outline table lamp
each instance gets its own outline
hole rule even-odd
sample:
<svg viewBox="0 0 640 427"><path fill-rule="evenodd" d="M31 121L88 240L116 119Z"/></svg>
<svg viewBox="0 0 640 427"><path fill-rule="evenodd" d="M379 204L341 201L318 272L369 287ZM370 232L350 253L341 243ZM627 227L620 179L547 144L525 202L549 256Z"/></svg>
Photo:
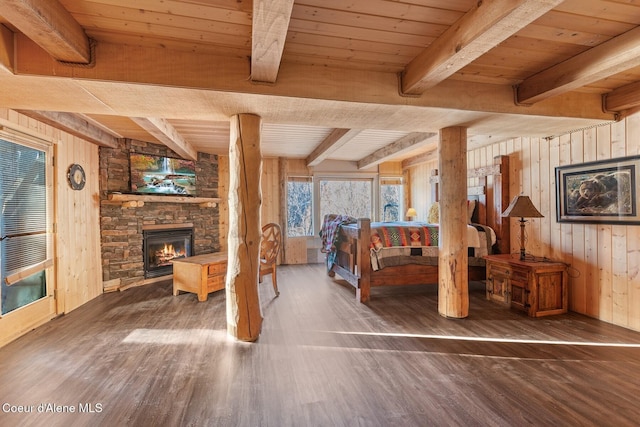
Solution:
<svg viewBox="0 0 640 427"><path fill-rule="evenodd" d="M539 218L543 216L536 208L528 196L518 195L512 201L505 211L500 215L503 217L520 217L520 260L525 260L525 225L526 221L525 218Z"/></svg>
<svg viewBox="0 0 640 427"><path fill-rule="evenodd" d="M407 211L406 213L406 217L407 217L409 221L413 221L416 216L417 216L417 212L414 208L410 207Z"/></svg>

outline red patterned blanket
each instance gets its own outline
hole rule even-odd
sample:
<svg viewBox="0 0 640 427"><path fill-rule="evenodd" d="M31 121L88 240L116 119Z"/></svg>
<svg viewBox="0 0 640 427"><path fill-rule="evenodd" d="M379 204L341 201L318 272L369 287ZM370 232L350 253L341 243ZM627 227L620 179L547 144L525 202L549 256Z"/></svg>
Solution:
<svg viewBox="0 0 640 427"><path fill-rule="evenodd" d="M438 246L438 233L439 229L437 224L432 224L409 222L395 222L393 223L372 223L371 232L371 248L375 250L385 247L409 246L413 247L426 246Z"/></svg>

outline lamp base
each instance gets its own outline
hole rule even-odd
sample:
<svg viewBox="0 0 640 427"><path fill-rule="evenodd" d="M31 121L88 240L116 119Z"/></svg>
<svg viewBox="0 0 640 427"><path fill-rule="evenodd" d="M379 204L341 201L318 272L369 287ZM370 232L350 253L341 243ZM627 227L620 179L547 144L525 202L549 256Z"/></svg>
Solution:
<svg viewBox="0 0 640 427"><path fill-rule="evenodd" d="M525 260L525 225L526 221L523 217L519 220L520 224L520 260L523 261Z"/></svg>

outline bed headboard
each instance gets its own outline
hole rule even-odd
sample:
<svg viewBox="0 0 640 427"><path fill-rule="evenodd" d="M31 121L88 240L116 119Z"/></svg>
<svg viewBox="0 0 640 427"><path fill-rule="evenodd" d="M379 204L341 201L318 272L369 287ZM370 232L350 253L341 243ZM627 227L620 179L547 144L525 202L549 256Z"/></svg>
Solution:
<svg viewBox="0 0 640 427"><path fill-rule="evenodd" d="M473 222L486 225L494 229L497 237L497 250L501 253L510 253L510 225L508 219L501 216L502 212L506 209L510 202L509 191L509 156L496 156L493 160L493 165L469 170L467 172L467 180L473 179L474 185L468 187L468 199L478 200L477 207L474 213ZM432 171L430 182L432 186L432 202L439 201L439 178L437 169Z"/></svg>

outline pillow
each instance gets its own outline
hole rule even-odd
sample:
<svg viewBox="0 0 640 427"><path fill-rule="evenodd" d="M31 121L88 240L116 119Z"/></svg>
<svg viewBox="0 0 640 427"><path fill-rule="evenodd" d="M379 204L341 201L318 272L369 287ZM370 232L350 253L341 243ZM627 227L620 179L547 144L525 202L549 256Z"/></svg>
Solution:
<svg viewBox="0 0 640 427"><path fill-rule="evenodd" d="M439 224L439 204L438 202L434 202L431 206L428 213L427 220L428 223L437 224Z"/></svg>
<svg viewBox="0 0 640 427"><path fill-rule="evenodd" d="M477 205L477 200L467 200L467 201L468 223L471 224L472 222L473 215Z"/></svg>

